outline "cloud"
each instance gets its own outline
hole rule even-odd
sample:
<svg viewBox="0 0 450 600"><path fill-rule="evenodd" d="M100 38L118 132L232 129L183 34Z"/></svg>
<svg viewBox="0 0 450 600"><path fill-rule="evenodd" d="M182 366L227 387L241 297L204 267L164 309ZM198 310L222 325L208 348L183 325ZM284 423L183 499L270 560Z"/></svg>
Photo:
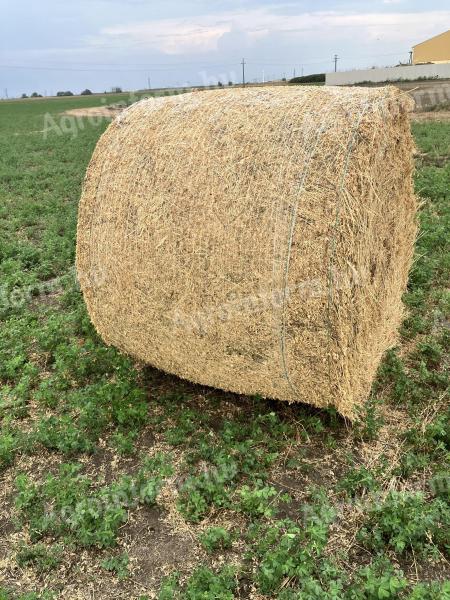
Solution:
<svg viewBox="0 0 450 600"><path fill-rule="evenodd" d="M202 53L217 49L217 42L221 36L230 31L229 26L204 17L192 22L182 20L168 19L128 25L120 25L103 29L98 37L91 40L93 44L99 45L115 43L125 47L130 47L140 46L154 49L169 55L178 55L186 53Z"/></svg>
<svg viewBox="0 0 450 600"><path fill-rule="evenodd" d="M241 79L240 62L243 55L247 61L246 76L250 80L263 77L274 79L296 72L323 72L333 67L332 56L338 52L340 70L374 65L385 66L406 59L411 46L441 32L450 20L450 11L443 0L431 0L425 8L416 0L390 5L365 1L347 0L337 3L332 0L280 0L155 0L151 3L143 0L79 0L76 10L58 0L43 0L38 9L32 4L27 18L22 16L24 0L19 0L7 11L2 30L2 62L9 67L2 70L3 86L15 93L63 89L107 89L116 84L129 89L141 89L150 75L153 86L190 84Z"/></svg>
<svg viewBox="0 0 450 600"><path fill-rule="evenodd" d="M240 52L240 43L246 47L253 45L263 38L277 34L285 37L302 35L305 41L311 40L316 43L322 39L338 39L351 35L355 42L361 40L380 40L409 45L437 33L435 25L450 20L450 11L406 12L375 12L365 13L329 11L308 12L288 15L273 12L271 6L243 10L201 15L194 18L171 18L124 24L103 28L98 36L90 39L90 44L97 46L115 44L126 48L137 47L153 49L167 55L202 54L230 48L236 42L236 52ZM397 2L402 0L383 0L387 2Z"/></svg>

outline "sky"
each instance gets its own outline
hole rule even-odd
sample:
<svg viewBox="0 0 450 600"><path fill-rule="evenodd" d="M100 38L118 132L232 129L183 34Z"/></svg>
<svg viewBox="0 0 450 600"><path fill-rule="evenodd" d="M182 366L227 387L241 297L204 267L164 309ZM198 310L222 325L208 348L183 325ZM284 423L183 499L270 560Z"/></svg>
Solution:
<svg viewBox="0 0 450 600"><path fill-rule="evenodd" d="M325 0L278 1L270 0L38 0L0 0L0 96L14 97L26 93L54 94L63 89L77 93L86 88L99 92L118 86L129 91L150 87L197 85L242 80L241 60L245 58L246 79L250 81L329 71L334 70L333 55L338 54L337 70L393 65L408 61L411 46L450 28L450 6L448 0L350 0L341 2Z"/></svg>

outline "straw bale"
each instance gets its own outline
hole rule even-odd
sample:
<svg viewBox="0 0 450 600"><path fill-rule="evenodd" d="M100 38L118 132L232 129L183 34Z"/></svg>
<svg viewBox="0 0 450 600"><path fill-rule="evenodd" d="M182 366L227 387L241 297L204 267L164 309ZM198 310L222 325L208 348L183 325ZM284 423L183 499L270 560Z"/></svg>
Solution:
<svg viewBox="0 0 450 600"><path fill-rule="evenodd" d="M137 102L116 118L99 141L87 172L79 210L76 270L92 322L105 342L158 368L195 382L240 393L333 407L351 419L367 397L382 354L394 344L403 313L401 297L406 285L416 232L416 201L412 187L413 147L408 116L413 101L394 88L269 87L210 91Z"/></svg>

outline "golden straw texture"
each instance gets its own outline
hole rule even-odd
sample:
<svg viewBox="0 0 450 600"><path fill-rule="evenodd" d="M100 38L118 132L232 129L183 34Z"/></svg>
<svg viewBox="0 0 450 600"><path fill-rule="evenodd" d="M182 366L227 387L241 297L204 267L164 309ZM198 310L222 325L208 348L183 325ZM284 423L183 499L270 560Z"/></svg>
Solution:
<svg viewBox="0 0 450 600"><path fill-rule="evenodd" d="M403 312L401 300L412 259L416 227L416 202L412 188L413 148L408 116L412 101L394 88L270 87L197 92L161 99L148 99L129 107L111 124L98 143L86 176L79 212L77 251L77 272L92 322L105 341L151 365L195 382L235 392L333 407L351 419L367 397L382 353L394 343Z"/></svg>

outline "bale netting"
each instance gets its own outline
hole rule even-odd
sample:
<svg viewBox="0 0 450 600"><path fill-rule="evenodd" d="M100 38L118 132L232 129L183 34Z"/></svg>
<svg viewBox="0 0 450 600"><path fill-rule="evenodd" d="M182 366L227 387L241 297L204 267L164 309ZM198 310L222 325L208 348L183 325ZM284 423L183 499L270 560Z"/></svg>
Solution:
<svg viewBox="0 0 450 600"><path fill-rule="evenodd" d="M77 254L78 276L92 322L105 342L158 368L194 382L240 393L334 408L351 419L367 397L378 365L385 350L394 344L403 312L401 297L406 285L416 232L416 202L412 187L413 147L408 116L412 101L394 88L268 87L209 91L141 101L124 111L100 138L88 169L79 211Z"/></svg>

